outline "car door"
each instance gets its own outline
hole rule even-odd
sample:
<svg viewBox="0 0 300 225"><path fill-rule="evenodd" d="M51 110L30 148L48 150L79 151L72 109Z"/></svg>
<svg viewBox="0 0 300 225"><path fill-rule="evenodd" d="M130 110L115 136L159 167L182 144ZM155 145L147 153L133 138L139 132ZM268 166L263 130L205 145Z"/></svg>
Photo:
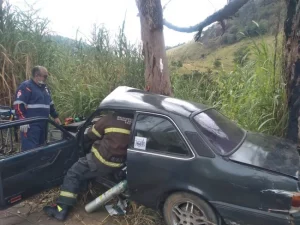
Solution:
<svg viewBox="0 0 300 225"><path fill-rule="evenodd" d="M132 140L128 150L127 161L127 177L130 194L132 199L149 207L154 207L161 194L173 187L177 187L184 178L181 170L188 168L190 162L195 156L193 152L190 149L184 137L176 125L169 117L162 115L146 113L139 113L135 120L133 131Z"/></svg>
<svg viewBox="0 0 300 225"><path fill-rule="evenodd" d="M0 123L0 181L0 208L6 208L25 199L30 196L46 189L51 188L62 183L63 178L67 171L78 158L76 139L61 127L57 125L51 120L44 118L34 118L17 121L4 122ZM21 143L18 129L20 125L29 124L30 127L37 123L45 123L47 128L47 132L45 132L45 142L36 148L25 151L21 151Z"/></svg>

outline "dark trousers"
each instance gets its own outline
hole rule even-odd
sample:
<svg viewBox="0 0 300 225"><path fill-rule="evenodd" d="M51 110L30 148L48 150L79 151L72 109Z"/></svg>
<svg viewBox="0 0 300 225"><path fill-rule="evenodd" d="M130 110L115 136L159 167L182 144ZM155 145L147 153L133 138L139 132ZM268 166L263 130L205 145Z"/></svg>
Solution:
<svg viewBox="0 0 300 225"><path fill-rule="evenodd" d="M93 153L89 153L86 157L81 157L68 171L61 188L61 192L59 197L57 200L57 204L61 204L65 205L72 206L76 203L77 195L79 192L82 185L87 181L94 178L108 175L118 170L120 168L115 168L109 167L99 162L95 162L95 159L91 157Z"/></svg>
<svg viewBox="0 0 300 225"><path fill-rule="evenodd" d="M22 151L25 151L33 149L38 147L44 144L45 143L46 135L46 123L37 123L35 124L30 124L30 127L26 133L22 132L21 131L21 135Z"/></svg>

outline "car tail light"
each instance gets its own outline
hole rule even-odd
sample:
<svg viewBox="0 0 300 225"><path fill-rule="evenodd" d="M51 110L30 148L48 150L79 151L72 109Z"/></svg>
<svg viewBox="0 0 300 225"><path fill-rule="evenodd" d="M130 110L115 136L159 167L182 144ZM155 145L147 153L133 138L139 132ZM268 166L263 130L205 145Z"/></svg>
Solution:
<svg viewBox="0 0 300 225"><path fill-rule="evenodd" d="M297 193L293 195L292 198L292 204L291 202L292 207L300 207L300 193Z"/></svg>

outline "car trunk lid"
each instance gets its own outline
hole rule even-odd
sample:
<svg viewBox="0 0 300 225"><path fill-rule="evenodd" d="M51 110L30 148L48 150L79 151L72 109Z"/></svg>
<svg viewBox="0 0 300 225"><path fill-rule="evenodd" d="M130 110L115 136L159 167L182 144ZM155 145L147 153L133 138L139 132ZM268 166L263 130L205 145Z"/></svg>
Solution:
<svg viewBox="0 0 300 225"><path fill-rule="evenodd" d="M290 176L294 177L298 179L298 177L300 166L300 160L296 145L289 141L284 139L263 134L253 133L248 132L245 140L238 150L231 155L230 159L234 161L251 165L258 167Z"/></svg>

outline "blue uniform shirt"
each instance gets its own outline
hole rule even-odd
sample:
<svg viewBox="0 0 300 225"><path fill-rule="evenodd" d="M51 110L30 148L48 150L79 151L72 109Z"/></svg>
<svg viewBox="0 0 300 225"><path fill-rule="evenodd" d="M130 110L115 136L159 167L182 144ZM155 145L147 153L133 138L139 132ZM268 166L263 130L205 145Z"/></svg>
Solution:
<svg viewBox="0 0 300 225"><path fill-rule="evenodd" d="M40 117L46 117L48 118L50 114L53 118L57 118L58 114L55 110L53 102L51 98L51 94L49 90L46 85L38 86L32 79L22 82L17 90L15 98L14 107L19 118L20 119L35 117L39 116Z"/></svg>

